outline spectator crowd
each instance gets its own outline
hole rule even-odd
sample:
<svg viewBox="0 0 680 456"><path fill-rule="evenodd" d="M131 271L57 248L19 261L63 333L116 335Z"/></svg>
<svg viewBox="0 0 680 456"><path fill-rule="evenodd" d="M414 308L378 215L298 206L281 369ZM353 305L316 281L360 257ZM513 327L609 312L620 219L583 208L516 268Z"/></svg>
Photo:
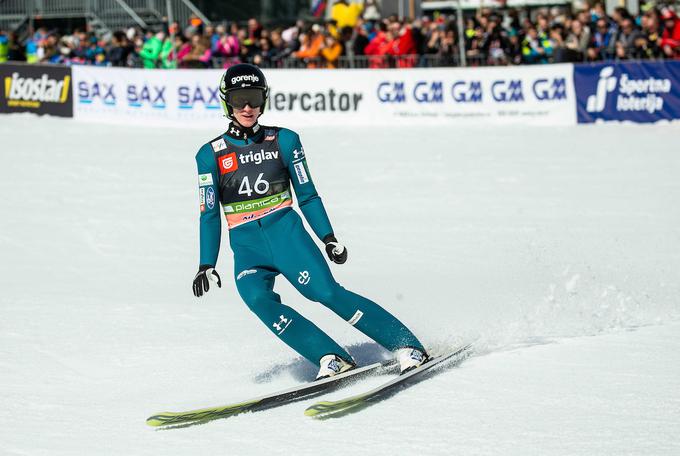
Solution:
<svg viewBox="0 0 680 456"><path fill-rule="evenodd" d="M101 37L85 29L77 29L65 35L40 27L23 42L15 34L0 30L0 62L8 60L51 63L154 68L220 68L241 62L253 63L262 67L302 68L451 66L459 63L461 38L468 65L496 65L640 59L680 59L680 20L672 8L646 3L637 15L620 6L609 16L602 3L598 2L574 12L565 7L481 9L464 18L464 36L459 37L454 15L437 14L403 21L395 17L383 17L375 1L367 0L364 4L338 1L332 7L330 20L323 22L298 21L287 27L265 27L253 18L245 24L231 23L204 24L194 16L187 25L163 23L159 31L145 31L134 27Z"/></svg>

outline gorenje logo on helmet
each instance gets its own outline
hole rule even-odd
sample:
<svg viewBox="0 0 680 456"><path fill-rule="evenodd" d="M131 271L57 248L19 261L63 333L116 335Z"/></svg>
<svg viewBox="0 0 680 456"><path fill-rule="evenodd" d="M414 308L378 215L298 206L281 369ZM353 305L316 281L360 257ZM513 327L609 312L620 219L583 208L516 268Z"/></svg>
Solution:
<svg viewBox="0 0 680 456"><path fill-rule="evenodd" d="M235 84L246 81L253 82L259 82L259 78L257 75L253 74L246 74L248 75L244 75L236 76L231 78L231 84Z"/></svg>

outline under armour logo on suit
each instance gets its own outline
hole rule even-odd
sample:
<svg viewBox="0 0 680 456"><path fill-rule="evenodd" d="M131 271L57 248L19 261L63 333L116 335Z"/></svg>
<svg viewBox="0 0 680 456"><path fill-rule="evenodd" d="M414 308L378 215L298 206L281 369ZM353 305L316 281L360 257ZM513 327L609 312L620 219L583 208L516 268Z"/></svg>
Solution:
<svg viewBox="0 0 680 456"><path fill-rule="evenodd" d="M278 333L278 335L281 335L292 322L292 319L287 319L284 315L280 315L280 320L277 324L276 322L271 325L273 326Z"/></svg>

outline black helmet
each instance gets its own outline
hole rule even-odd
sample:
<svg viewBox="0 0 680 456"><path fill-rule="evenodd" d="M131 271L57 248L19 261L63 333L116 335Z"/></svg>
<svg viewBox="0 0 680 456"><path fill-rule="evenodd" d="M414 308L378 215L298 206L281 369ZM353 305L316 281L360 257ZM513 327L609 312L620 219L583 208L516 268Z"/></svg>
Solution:
<svg viewBox="0 0 680 456"><path fill-rule="evenodd" d="M234 101L234 92L239 91L244 97L237 98L249 103L253 107L258 107L253 104L254 103L261 107L261 115L264 111L268 95L268 87L265 76L259 68L251 64L241 63L228 68L221 78L219 88L221 104L228 119L233 119L233 106L240 108L246 105L238 106Z"/></svg>

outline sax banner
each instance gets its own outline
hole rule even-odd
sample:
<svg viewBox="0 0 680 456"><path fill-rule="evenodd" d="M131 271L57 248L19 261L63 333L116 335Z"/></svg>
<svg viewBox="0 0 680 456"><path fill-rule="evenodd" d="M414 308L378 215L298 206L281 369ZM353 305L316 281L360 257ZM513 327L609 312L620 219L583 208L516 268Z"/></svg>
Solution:
<svg viewBox="0 0 680 456"><path fill-rule="evenodd" d="M575 65L574 78L577 95L578 123L590 123L598 121L629 121L641 123L680 119L680 61L668 61L666 62L643 62L625 63L617 62L587 65Z"/></svg>
<svg viewBox="0 0 680 456"><path fill-rule="evenodd" d="M264 125L307 126L362 125L472 125L505 124L572 125L576 123L572 64L519 67L489 68L396 69L390 70L264 70L270 87L269 101L262 121ZM219 102L218 83L223 70L145 70L78 66L73 68L74 86L74 115L77 119L132 124L146 124L223 128L226 121Z"/></svg>
<svg viewBox="0 0 680 456"><path fill-rule="evenodd" d="M41 115L48 114L63 117L73 117L71 68L57 65L31 65L25 64L3 63L0 67L0 80L2 80L2 89L0 93L0 113L10 113L29 112Z"/></svg>
<svg viewBox="0 0 680 456"><path fill-rule="evenodd" d="M221 70L177 70L110 68L83 66L73 66L74 84L74 115L75 119L135 125L166 125L220 127L224 122L221 118L222 113L217 90Z"/></svg>

